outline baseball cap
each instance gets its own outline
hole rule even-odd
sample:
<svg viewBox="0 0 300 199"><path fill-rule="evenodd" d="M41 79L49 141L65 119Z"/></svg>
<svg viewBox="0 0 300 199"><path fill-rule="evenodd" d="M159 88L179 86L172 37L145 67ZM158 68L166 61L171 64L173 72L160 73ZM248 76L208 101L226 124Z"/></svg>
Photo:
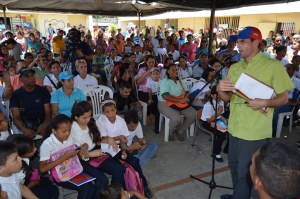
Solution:
<svg viewBox="0 0 300 199"><path fill-rule="evenodd" d="M155 71L160 72L159 68L155 67L151 68L150 71L151 73Z"/></svg>
<svg viewBox="0 0 300 199"><path fill-rule="evenodd" d="M236 40L239 39L250 39L259 40L260 44L262 41L262 36L261 32L258 28L249 26L247 27L246 27L239 32L239 34L234 36Z"/></svg>
<svg viewBox="0 0 300 199"><path fill-rule="evenodd" d="M31 73L35 74L35 71L33 69L27 68L22 68L19 72L19 77L21 77L25 76L29 73Z"/></svg>
<svg viewBox="0 0 300 199"><path fill-rule="evenodd" d="M72 78L75 76L72 74L70 74L65 71L63 73L62 71L59 75L59 79L60 81L63 80L67 80Z"/></svg>

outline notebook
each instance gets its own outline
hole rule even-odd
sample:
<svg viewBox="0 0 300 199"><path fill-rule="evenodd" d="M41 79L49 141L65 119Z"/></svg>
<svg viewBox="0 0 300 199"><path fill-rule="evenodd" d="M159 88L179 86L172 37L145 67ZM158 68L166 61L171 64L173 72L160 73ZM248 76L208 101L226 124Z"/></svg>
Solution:
<svg viewBox="0 0 300 199"><path fill-rule="evenodd" d="M91 181L95 180L96 178L93 177L83 172L80 173L80 174L74 177L70 180L68 181L71 183L77 186L80 186Z"/></svg>
<svg viewBox="0 0 300 199"><path fill-rule="evenodd" d="M116 150L118 151L114 151L112 147L113 146L108 145L110 144L101 143L101 148L102 152L110 153L109 154L113 157L122 149L119 148Z"/></svg>

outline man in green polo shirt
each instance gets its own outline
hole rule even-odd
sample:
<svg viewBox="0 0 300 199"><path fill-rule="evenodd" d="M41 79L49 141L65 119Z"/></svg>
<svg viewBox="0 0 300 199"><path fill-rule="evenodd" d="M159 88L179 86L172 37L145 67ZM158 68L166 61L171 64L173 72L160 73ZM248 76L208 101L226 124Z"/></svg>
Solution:
<svg viewBox="0 0 300 199"><path fill-rule="evenodd" d="M252 154L265 143L268 139L272 137L272 120L274 107L286 104L288 101L288 90L294 87L287 73L279 61L264 56L259 50L259 45L262 41L262 36L260 30L254 27L246 27L236 36L238 49L243 60L231 66L227 78L219 82L217 89L222 100L230 101L230 113L228 130L230 134L229 137L229 155L228 159L232 177L234 189L232 199L250 199L252 184L249 170L251 161ZM264 99L256 99L246 100L232 93L235 84L242 73L245 73L272 87L277 94L273 99L266 100ZM259 110L265 107L269 107L268 111L265 115Z"/></svg>

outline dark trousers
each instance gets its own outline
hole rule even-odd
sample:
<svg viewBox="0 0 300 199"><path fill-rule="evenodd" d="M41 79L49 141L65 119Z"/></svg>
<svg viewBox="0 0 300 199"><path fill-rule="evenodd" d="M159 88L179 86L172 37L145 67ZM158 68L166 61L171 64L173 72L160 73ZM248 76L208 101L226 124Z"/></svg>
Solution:
<svg viewBox="0 0 300 199"><path fill-rule="evenodd" d="M229 138L230 145L229 146L229 154L228 159L232 177L233 185L234 190L232 199L249 199L251 194L252 184L250 173L250 167L253 153L257 151L261 146L267 142L267 139L259 140L252 141L244 140L234 137L230 133Z"/></svg>
<svg viewBox="0 0 300 199"><path fill-rule="evenodd" d="M96 168L91 166L88 162L82 161L81 162L83 168L83 172L84 172L96 178L95 183L94 185L93 182L89 182L80 186L77 186L67 181L68 182L62 182L56 183L61 187L73 190L76 190L78 193L77 199L94 199L98 198L100 192L104 187L108 185L108 180L106 176L100 171Z"/></svg>
<svg viewBox="0 0 300 199"><path fill-rule="evenodd" d="M103 172L108 174L112 176L111 184L112 183L117 183L121 184L124 189L126 189L124 178L124 174L125 170L124 166L117 160L114 158L110 158L101 164L98 169Z"/></svg>
<svg viewBox="0 0 300 199"><path fill-rule="evenodd" d="M144 188L148 187L148 184L146 178L143 173L139 163L139 159L135 157L128 153L127 152L127 157L125 161L129 164L134 168L134 170L138 172L141 179L142 179ZM121 150L117 155L116 155L113 157L117 160L122 160L121 156L122 154Z"/></svg>
<svg viewBox="0 0 300 199"><path fill-rule="evenodd" d="M213 153L216 155L220 154L222 148L221 148L223 143L226 138L226 133L224 133L212 127L211 124L206 121L202 121L203 127L209 131L213 133L214 133L215 137L214 135ZM228 145L228 144L229 143L225 144Z"/></svg>
<svg viewBox="0 0 300 199"><path fill-rule="evenodd" d="M57 186L53 185L52 184L48 177L41 177L38 185L32 188L31 187L31 191L39 198L44 199L57 199L59 195L59 192Z"/></svg>
<svg viewBox="0 0 300 199"><path fill-rule="evenodd" d="M159 120L160 114L158 108L158 101L157 96L155 93L153 96L152 94L153 103L149 105L148 106L150 110L151 113L154 114L155 118L155 131L158 131L159 127Z"/></svg>

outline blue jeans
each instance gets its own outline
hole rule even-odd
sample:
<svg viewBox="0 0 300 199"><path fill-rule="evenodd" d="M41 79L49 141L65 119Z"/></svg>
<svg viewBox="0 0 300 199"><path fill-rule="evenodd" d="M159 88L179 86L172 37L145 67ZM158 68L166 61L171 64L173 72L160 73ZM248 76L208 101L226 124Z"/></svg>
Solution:
<svg viewBox="0 0 300 199"><path fill-rule="evenodd" d="M275 107L273 116L272 125L273 132L276 132L277 128L278 117L280 116L277 116L281 113L285 112L289 112L292 111L293 107L292 105L287 104L285 105L280 106L276 107Z"/></svg>
<svg viewBox="0 0 300 199"><path fill-rule="evenodd" d="M156 143L149 141L148 140L146 147L144 149L140 150L139 150L135 153L134 151L133 155L139 159L139 162L142 169L148 162L149 162L153 155L155 155L155 154L157 150L158 146Z"/></svg>

